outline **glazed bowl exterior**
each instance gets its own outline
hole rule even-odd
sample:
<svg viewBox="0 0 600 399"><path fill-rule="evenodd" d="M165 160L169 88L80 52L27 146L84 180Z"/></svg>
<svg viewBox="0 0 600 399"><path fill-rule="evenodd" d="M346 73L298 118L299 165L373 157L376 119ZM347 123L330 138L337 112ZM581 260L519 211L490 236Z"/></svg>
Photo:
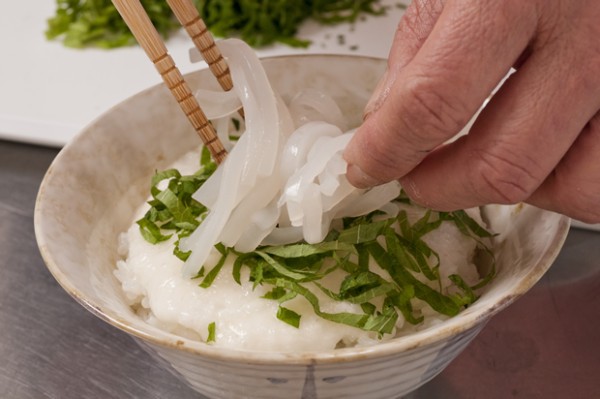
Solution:
<svg viewBox="0 0 600 399"><path fill-rule="evenodd" d="M107 322L131 335L142 345L168 362L194 389L211 398L388 398L401 396L417 388L435 376L464 349L490 318L532 287L551 265L560 250L569 229L569 218L526 205L484 207L485 217L498 234L495 238L498 274L476 303L457 316L420 332L369 347L348 348L316 353L262 353L223 349L166 332L144 322L129 306L113 273L117 259L118 234L130 227L135 209L146 200L150 176L199 144L199 139L166 88L159 84L117 105L89 125L61 151L49 169L40 188L35 211L35 230L40 250L49 270L64 289L88 310ZM263 61L274 88L286 99L302 88L315 87L325 90L339 100L344 112L355 126L359 123L366 99L385 69L385 60L351 56L303 55L271 58ZM216 87L216 81L205 69L186 76L192 87Z"/></svg>

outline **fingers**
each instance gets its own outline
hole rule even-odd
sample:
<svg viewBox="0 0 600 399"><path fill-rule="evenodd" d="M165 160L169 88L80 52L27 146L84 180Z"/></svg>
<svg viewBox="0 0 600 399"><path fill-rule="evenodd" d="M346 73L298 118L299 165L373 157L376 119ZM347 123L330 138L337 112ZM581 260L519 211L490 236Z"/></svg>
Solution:
<svg viewBox="0 0 600 399"><path fill-rule="evenodd" d="M401 19L398 26L393 43L390 50L387 69L380 81L364 111L365 118L375 110L379 108L389 93L390 86L395 81L400 70L410 62L416 54L430 33L443 9L444 0L415 0L408 6Z"/></svg>
<svg viewBox="0 0 600 399"><path fill-rule="evenodd" d="M598 140L598 123L596 119L586 127L587 122L594 116L600 107L600 47L577 48L567 36L533 53L520 69L508 80L483 111L467 136L434 152L401 181L410 196L425 205L439 210L450 210L491 203L512 203L527 201L582 218L586 216L584 211L594 198L598 201L598 183L600 174ZM583 196L577 200L572 197L574 186L578 187ZM589 218L598 218L596 204ZM561 165L552 173L557 164Z"/></svg>
<svg viewBox="0 0 600 399"><path fill-rule="evenodd" d="M564 214L587 223L600 223L600 112L586 126L566 155L557 166L553 172L533 194L527 201L532 204L547 209Z"/></svg>
<svg viewBox="0 0 600 399"><path fill-rule="evenodd" d="M357 187L367 187L404 176L424 159L428 152L459 132L526 47L533 34L532 12L527 12L530 2L508 1L476 1L448 0L429 35L409 62L397 72L397 76L386 86L388 94L377 105L355 135L345 152L345 157L349 164L348 179Z"/></svg>
<svg viewBox="0 0 600 399"><path fill-rule="evenodd" d="M444 4L444 0L414 0L407 8L398 26L393 45L390 50L390 67L401 68L409 63L425 41L429 35L443 10Z"/></svg>

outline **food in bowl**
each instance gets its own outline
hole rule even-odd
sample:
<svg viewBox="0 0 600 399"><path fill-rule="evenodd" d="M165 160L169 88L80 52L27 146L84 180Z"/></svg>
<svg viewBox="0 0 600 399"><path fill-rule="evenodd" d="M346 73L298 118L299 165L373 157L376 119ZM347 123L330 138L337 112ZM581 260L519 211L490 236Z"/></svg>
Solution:
<svg viewBox="0 0 600 399"><path fill-rule="evenodd" d="M375 343L422 329L455 315L475 301L479 290L494 277L491 237L478 209L443 213L430 211L411 204L396 181L366 191L353 188L345 178L346 164L341 155L354 130L348 130L341 110L330 96L313 88L299 92L286 104L275 94L258 58L249 47L239 40L222 41L220 48L229 60L237 92L227 93L202 92L199 96L209 115L220 115L213 121L230 153L218 170L205 149L187 154L172 167L156 174L151 181L151 198L138 212L137 222L121 237L123 260L118 260L116 274L131 305L146 321L165 330L220 346L244 350L285 352L313 352ZM486 267L475 264L476 254L489 254ZM239 121L237 112L243 104L246 122Z"/></svg>
<svg viewBox="0 0 600 399"><path fill-rule="evenodd" d="M148 180L157 171L166 169L198 144L195 132L164 85L157 85L135 95L107 111L89 125L60 152L49 169L41 185L35 211L35 229L40 251L49 270L64 289L87 310L134 338L140 344L168 362L168 367L203 395L212 398L242 397L259 399L289 397L382 399L404 395L429 381L460 353L492 317L529 290L549 268L559 252L569 229L569 218L528 205L501 206L489 205L481 208L482 217L494 235L492 242L496 263L496 275L480 292L479 299L455 316L399 338L381 341L377 345L357 346L312 352L269 352L232 349L153 326L133 310L114 271L119 258L117 237L129 228L137 209L148 198ZM385 60L356 56L328 55L303 55L266 58L262 62L274 90L287 102L305 87L317 87L334 98L351 126L359 124L363 107L385 68ZM219 87L208 70L201 70L185 76L192 87Z"/></svg>

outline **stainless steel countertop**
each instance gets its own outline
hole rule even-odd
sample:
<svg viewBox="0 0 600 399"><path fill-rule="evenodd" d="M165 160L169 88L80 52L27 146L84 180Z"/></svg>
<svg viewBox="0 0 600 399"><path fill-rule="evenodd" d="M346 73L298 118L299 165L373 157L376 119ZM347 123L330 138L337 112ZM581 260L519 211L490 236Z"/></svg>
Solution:
<svg viewBox="0 0 600 399"><path fill-rule="evenodd" d="M127 335L90 314L64 292L46 269L37 249L33 227L33 212L37 190L47 168L58 151L54 149L0 141L0 399L54 398L68 399L103 398L202 398L161 367ZM429 398L459 399L474 398L600 398L600 232L572 229L562 252L550 271L528 294L490 321L483 331L457 359L435 379L408 397L412 399Z"/></svg>

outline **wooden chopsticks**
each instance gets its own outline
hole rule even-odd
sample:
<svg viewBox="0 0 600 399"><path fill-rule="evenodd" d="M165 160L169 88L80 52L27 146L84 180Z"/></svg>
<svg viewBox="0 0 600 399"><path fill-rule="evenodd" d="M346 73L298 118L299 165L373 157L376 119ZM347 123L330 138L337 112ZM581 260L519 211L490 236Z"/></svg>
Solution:
<svg viewBox="0 0 600 399"><path fill-rule="evenodd" d="M150 20L139 0L113 0L113 3L138 42L155 66L165 83L216 162L221 163L225 158L227 154L212 125L208 120L179 70L176 66L159 34ZM168 2L177 17L184 26L205 58L211 70L225 91L231 89L232 85L228 66L216 46L212 37L190 0L169 0Z"/></svg>
<svg viewBox="0 0 600 399"><path fill-rule="evenodd" d="M217 47L213 38L191 0L166 0L178 20L185 29L195 45L197 49L201 52L211 71L218 81L220 85L225 91L229 91L233 85L228 65Z"/></svg>

